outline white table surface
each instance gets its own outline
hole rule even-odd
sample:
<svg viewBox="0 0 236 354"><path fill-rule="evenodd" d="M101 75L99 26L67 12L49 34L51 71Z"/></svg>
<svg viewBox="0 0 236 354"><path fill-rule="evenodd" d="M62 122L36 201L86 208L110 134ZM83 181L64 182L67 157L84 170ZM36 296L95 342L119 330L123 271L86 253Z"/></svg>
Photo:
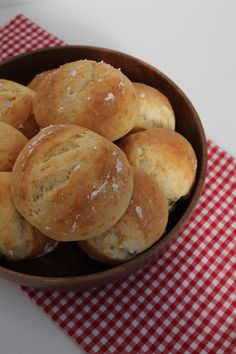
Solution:
<svg viewBox="0 0 236 354"><path fill-rule="evenodd" d="M193 103L201 118L207 136L230 153L236 157L236 144L235 140L236 122L235 104L236 84L236 23L235 19L236 9L236 0L123 0L116 1L112 0L68 0L40 1L14 0L10 1L0 0L0 25L4 24L20 13L27 16L37 23L69 44L85 44L106 47L122 51L138 57L157 67L175 81L183 90ZM52 354L77 353L84 352L34 305L22 292L17 286L0 278L0 354L37 354L48 353Z"/></svg>

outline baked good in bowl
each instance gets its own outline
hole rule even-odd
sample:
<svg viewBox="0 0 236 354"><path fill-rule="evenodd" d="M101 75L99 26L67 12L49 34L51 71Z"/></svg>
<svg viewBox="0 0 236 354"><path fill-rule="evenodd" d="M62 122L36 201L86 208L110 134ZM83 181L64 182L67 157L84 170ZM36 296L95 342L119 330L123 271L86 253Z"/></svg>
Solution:
<svg viewBox="0 0 236 354"><path fill-rule="evenodd" d="M28 141L28 139L21 133L16 129L8 124L5 123L0 121L0 171L11 171L17 157L20 152L25 145Z"/></svg>
<svg viewBox="0 0 236 354"><path fill-rule="evenodd" d="M14 81L14 82L10 80L0 79L0 120L16 128L18 128L28 118L32 111L32 102L35 94L34 91L29 88Z"/></svg>
<svg viewBox="0 0 236 354"><path fill-rule="evenodd" d="M158 90L148 85L141 83L134 82L133 85L140 103L140 113L137 117L132 131L138 131L156 127L162 128L166 128L171 130L175 130L175 115L172 107L167 97Z"/></svg>
<svg viewBox="0 0 236 354"><path fill-rule="evenodd" d="M82 127L71 125L52 125L41 130L22 150L15 163L12 173L12 182L11 187L13 202L20 213L33 225L44 234L57 241L77 241L95 236L107 230L116 223L128 207L133 188L133 177L131 167L125 155L116 145L94 132Z"/></svg>
<svg viewBox="0 0 236 354"><path fill-rule="evenodd" d="M126 154L127 157L131 164L142 170L152 176L162 189L164 191L170 207L174 205L180 198L188 195L194 183L197 169L197 159L194 151L188 140L178 133L164 128L152 128L147 130L132 134L120 140L119 145Z"/></svg>
<svg viewBox="0 0 236 354"><path fill-rule="evenodd" d="M128 260L136 256L140 253L144 251L157 241L161 237L165 230L168 219L168 205L166 197L161 189L151 176L137 168L133 167L134 186L132 196L128 208L116 224L102 234L84 241L79 241L79 246L92 258L99 261L110 264L117 264Z"/></svg>
<svg viewBox="0 0 236 354"><path fill-rule="evenodd" d="M45 127L51 124L75 124L86 127L96 132L112 141L119 139L130 131L139 112L139 102L137 98L132 84L128 78L119 70L103 62L99 62L88 60L80 60L74 62L68 63L60 67L48 75L42 82L38 88L33 104L33 109L36 120L40 127Z"/></svg>
<svg viewBox="0 0 236 354"><path fill-rule="evenodd" d="M28 84L27 87L28 87L34 91L37 92L41 84L48 76L48 75L52 73L55 69L50 69L52 70L47 70L37 74Z"/></svg>
<svg viewBox="0 0 236 354"><path fill-rule="evenodd" d="M178 231L184 224L193 211L203 187L206 169L206 141L201 122L192 104L178 86L157 69L138 59L109 49L81 46L70 46L58 48L49 48L22 55L9 60L0 65L0 76L10 80L14 80L27 85L37 73L63 65L64 63L81 59L87 59L99 61L103 60L121 70L132 82L142 82L158 89L169 99L175 112L176 124L176 131L183 135L192 145L197 156L198 164L195 183L188 198L177 203L174 213L170 216L165 235L149 249L126 263L112 267L93 261L83 253L79 251L77 245L69 242L64 245L59 245L56 250L47 256L47 263L39 259L12 263L1 259L0 274L3 276L22 284L39 287L58 288L76 288L82 290L120 280L144 266L156 256L161 255L166 247L178 236Z"/></svg>
<svg viewBox="0 0 236 354"><path fill-rule="evenodd" d="M16 209L13 203L10 193L11 173L9 172L0 172L0 248L0 254L1 254L11 260L18 261L22 259L39 257L40 256L54 250L57 244L56 242L50 239L41 233L25 220Z"/></svg>

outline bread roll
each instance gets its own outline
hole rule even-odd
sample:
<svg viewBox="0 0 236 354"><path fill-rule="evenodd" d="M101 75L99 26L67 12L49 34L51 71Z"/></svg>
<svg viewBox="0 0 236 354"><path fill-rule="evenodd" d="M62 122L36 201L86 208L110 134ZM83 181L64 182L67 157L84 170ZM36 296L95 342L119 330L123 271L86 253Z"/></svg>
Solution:
<svg viewBox="0 0 236 354"><path fill-rule="evenodd" d="M30 82L27 86L34 91L37 92L42 82L47 78L49 74L53 72L56 69L52 69L50 70L44 71L36 75Z"/></svg>
<svg viewBox="0 0 236 354"><path fill-rule="evenodd" d="M58 125L45 128L25 146L14 165L12 183L12 192L14 204L19 211L31 224L51 238L60 241L68 241L86 239L101 233L105 231L115 224L127 208L131 197L133 186L133 179L131 167L124 153L115 145L101 136L85 128L71 125Z"/></svg>
<svg viewBox="0 0 236 354"><path fill-rule="evenodd" d="M132 131L138 131L156 127L162 128L166 128L171 130L175 130L175 117L173 109L167 97L160 92L156 89L150 86L146 85L142 83L133 83L136 93L139 98L140 102L140 114L138 115L133 128Z"/></svg>
<svg viewBox="0 0 236 354"><path fill-rule="evenodd" d="M47 76L40 86L37 93L34 101L33 108L36 120L40 127L45 127L51 124L74 124L86 127L113 141L127 134L133 127L136 117L139 112L139 102L137 98L132 84L128 78L117 69L103 62L98 62L87 60L82 60L66 64Z"/></svg>
<svg viewBox="0 0 236 354"><path fill-rule="evenodd" d="M9 125L0 121L0 171L11 171L17 157L19 153L27 142L28 140L27 138L16 129Z"/></svg>
<svg viewBox="0 0 236 354"><path fill-rule="evenodd" d="M197 165L197 161L195 153L190 143L181 135L177 132L162 128L151 128L151 129L130 135L124 138L119 142L119 146L122 148L131 164L151 175L158 183L163 190L168 200L170 207L180 198L187 195L190 191L195 179Z"/></svg>
<svg viewBox="0 0 236 354"><path fill-rule="evenodd" d="M32 112L32 103L35 93L30 89L22 85L12 81L0 79L0 120L16 128L23 124Z"/></svg>
<svg viewBox="0 0 236 354"><path fill-rule="evenodd" d="M12 260L21 260L27 258L37 257L48 252L53 250L56 246L56 242L48 238L42 234L27 222L18 212L15 208L12 202L10 192L11 172L0 172L0 253L8 258Z"/></svg>
<svg viewBox="0 0 236 354"><path fill-rule="evenodd" d="M116 224L110 229L97 237L87 240L79 242L79 246L92 258L101 262L114 264L126 261L145 250L155 243L161 236L164 232L167 224L168 216L168 204L163 192L153 178L144 172L133 167L134 187L133 192L129 206L127 210Z"/></svg>
<svg viewBox="0 0 236 354"><path fill-rule="evenodd" d="M34 117L33 113L31 113L28 119L22 124L18 127L18 130L23 134L29 139L30 139L36 135L39 132L40 128L37 123Z"/></svg>

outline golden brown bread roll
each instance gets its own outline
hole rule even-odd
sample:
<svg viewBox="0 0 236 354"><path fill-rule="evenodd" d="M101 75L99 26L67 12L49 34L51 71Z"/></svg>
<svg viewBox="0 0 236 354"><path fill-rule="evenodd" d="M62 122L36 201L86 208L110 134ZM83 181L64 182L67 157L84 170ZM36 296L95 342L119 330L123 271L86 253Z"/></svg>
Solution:
<svg viewBox="0 0 236 354"><path fill-rule="evenodd" d="M136 117L139 112L139 102L137 98L131 81L117 69L103 62L98 62L87 60L82 60L70 63L62 66L47 76L40 86L36 95L33 105L33 109L36 120L40 127L45 127L51 124L74 124L86 127L113 141L127 134L133 127Z"/></svg>
<svg viewBox="0 0 236 354"><path fill-rule="evenodd" d="M28 118L32 111L32 103L35 93L29 88L15 82L7 80L0 79L0 120L16 128L23 124L27 118Z"/></svg>
<svg viewBox="0 0 236 354"><path fill-rule="evenodd" d="M29 139L30 139L34 136L39 132L40 128L37 123L34 117L33 113L31 113L28 119L22 124L18 127L18 130L23 134Z"/></svg>
<svg viewBox="0 0 236 354"><path fill-rule="evenodd" d="M28 139L16 129L9 125L0 121L0 171L11 171L17 157L20 152L26 143L27 143Z"/></svg>
<svg viewBox="0 0 236 354"><path fill-rule="evenodd" d="M27 86L34 91L37 92L41 84L49 74L53 72L56 69L52 69L50 70L44 71L38 74L31 80Z"/></svg>
<svg viewBox="0 0 236 354"><path fill-rule="evenodd" d="M127 208L131 197L133 186L132 170L126 156L117 146L101 136L85 128L71 125L58 125L45 128L27 144L18 157L13 169L12 192L14 204L21 214L33 225L43 233L52 238L59 241L68 241L85 239L101 233L105 231L115 224Z"/></svg>
<svg viewBox="0 0 236 354"><path fill-rule="evenodd" d="M142 83L133 83L136 93L139 98L140 102L140 114L138 115L132 131L138 131L156 127L162 128L166 128L171 130L175 130L175 117L173 109L167 97L156 89L150 86L146 85Z"/></svg>
<svg viewBox="0 0 236 354"><path fill-rule="evenodd" d="M156 182L147 174L140 170L133 168L134 185L132 197L128 208L118 222L110 229L97 237L87 240L79 242L79 246L92 258L101 262L114 264L126 261L145 250L155 243L161 236L164 232L167 224L168 216L168 204L163 192Z"/></svg>
<svg viewBox="0 0 236 354"><path fill-rule="evenodd" d="M11 172L0 172L0 253L8 258L12 260L21 260L21 259L37 257L55 249L57 243L42 234L26 221L18 212L15 208L12 202L10 192Z"/></svg>
<svg viewBox="0 0 236 354"><path fill-rule="evenodd" d="M168 200L170 206L172 205L180 198L187 195L190 191L195 179L197 165L197 161L195 153L190 143L181 135L177 132L162 128L153 128L137 133L132 134L122 139L119 143L119 145L126 154L127 157L131 164L151 175L159 184L163 190Z"/></svg>

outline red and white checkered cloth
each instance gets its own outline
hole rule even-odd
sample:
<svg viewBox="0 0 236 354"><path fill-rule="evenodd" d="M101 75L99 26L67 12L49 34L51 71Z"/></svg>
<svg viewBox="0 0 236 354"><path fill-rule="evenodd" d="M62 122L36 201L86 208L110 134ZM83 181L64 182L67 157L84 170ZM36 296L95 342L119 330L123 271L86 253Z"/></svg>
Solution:
<svg viewBox="0 0 236 354"><path fill-rule="evenodd" d="M205 188L194 213L185 228L179 232L179 237L160 258L156 259L148 266L120 283L84 292L75 291L65 292L36 290L24 287L25 293L38 305L64 330L89 353L164 353L229 354L236 353L236 165L234 159L212 142L208 141L209 164ZM20 14L4 27L0 28L0 60L27 50L54 45L61 45L62 41L43 30Z"/></svg>

